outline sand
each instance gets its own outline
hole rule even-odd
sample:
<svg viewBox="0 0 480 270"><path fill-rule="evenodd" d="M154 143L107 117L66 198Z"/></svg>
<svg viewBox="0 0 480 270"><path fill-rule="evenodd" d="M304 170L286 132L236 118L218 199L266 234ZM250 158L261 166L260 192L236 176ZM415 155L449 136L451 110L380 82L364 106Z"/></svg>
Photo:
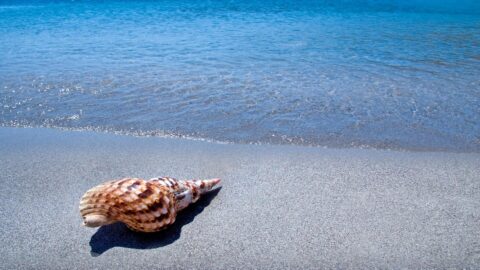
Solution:
<svg viewBox="0 0 480 270"><path fill-rule="evenodd" d="M333 268L344 269L391 268L480 268L480 154L404 152L354 149L331 149L290 146L227 145L179 139L153 138L140 138L118 135L41 129L0 128L1 214L1 269L64 269L175 268L184 269ZM223 178L223 189L206 197L180 215L174 227L157 234L134 234L119 223L95 229L82 227L78 207L79 199L88 188L107 180L129 176L148 178L165 175L181 178Z"/></svg>

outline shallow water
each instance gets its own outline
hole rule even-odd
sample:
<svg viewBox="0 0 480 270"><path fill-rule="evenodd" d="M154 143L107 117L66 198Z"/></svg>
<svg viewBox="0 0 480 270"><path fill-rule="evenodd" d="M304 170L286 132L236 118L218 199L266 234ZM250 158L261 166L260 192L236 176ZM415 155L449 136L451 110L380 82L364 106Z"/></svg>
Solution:
<svg viewBox="0 0 480 270"><path fill-rule="evenodd" d="M299 4L294 1L136 1L72 2L24 1L0 2L0 124L7 126L48 126L115 131L137 134L191 137L230 142L300 144L341 147L362 146L424 150L468 151L480 152L480 2L474 1L306 1Z"/></svg>

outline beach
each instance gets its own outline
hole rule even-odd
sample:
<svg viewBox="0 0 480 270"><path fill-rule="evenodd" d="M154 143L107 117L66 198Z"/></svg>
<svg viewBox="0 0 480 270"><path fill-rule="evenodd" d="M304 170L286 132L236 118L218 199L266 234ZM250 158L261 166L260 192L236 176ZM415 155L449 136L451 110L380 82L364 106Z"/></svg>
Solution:
<svg viewBox="0 0 480 270"><path fill-rule="evenodd" d="M358 149L331 149L318 147L224 144L174 138L139 137L80 131L66 131L43 128L0 128L1 209L0 214L2 269L128 269L133 268L156 269L279 269L294 268L317 269L405 269L436 268L475 269L480 265L480 170L480 154L394 151ZM119 223L95 229L83 227L78 209L79 199L86 190L107 180L129 177L153 178L157 176L170 176L182 179L220 177L223 183L222 188L202 199L179 215L173 227L159 233L145 234L131 232Z"/></svg>
<svg viewBox="0 0 480 270"><path fill-rule="evenodd" d="M0 253L0 269L480 269L480 0L353 0L279 1L237 0L116 1L10 0L0 2ZM133 232L120 222L92 229L84 226L78 205L85 191L105 182L129 177L146 179L168 176L181 180L222 178L222 185L180 213L171 227L154 234ZM157 199L149 208L160 225L167 211ZM158 194L146 188L138 196L144 201ZM104 219L99 214L86 223L93 226ZM130 215L135 206L122 204ZM138 219L147 220L149 213L140 213ZM188 192L176 196L189 200ZM91 200L101 201L102 194ZM127 185L133 190L137 183Z"/></svg>

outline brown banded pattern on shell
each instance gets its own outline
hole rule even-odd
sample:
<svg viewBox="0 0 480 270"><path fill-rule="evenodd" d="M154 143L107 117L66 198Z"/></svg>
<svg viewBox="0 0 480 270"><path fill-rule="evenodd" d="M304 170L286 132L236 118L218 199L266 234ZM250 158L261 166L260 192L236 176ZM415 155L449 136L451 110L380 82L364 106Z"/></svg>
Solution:
<svg viewBox="0 0 480 270"><path fill-rule="evenodd" d="M127 178L119 180L105 183L88 190L82 198L80 204L80 212L83 218L89 215L101 215L106 217L112 223L118 221L125 223L131 230L146 232L153 232L161 230L174 222L177 214L177 204L174 192L168 187L155 182L136 178Z"/></svg>

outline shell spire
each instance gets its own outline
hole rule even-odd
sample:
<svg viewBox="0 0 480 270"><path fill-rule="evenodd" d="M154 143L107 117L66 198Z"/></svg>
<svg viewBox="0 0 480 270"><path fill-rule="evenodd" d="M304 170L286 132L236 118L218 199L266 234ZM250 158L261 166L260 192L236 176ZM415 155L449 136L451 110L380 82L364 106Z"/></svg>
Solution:
<svg viewBox="0 0 480 270"><path fill-rule="evenodd" d="M88 227L97 227L120 221L124 223L132 230L146 232L153 232L161 230L174 223L177 213L188 206L189 204L194 203L204 194L218 187L220 182L218 178L206 180L188 180L180 181L176 179L168 177L152 178L148 181L137 178L128 178L107 182L92 188L85 193L80 202L80 212L84 221L84 225Z"/></svg>

